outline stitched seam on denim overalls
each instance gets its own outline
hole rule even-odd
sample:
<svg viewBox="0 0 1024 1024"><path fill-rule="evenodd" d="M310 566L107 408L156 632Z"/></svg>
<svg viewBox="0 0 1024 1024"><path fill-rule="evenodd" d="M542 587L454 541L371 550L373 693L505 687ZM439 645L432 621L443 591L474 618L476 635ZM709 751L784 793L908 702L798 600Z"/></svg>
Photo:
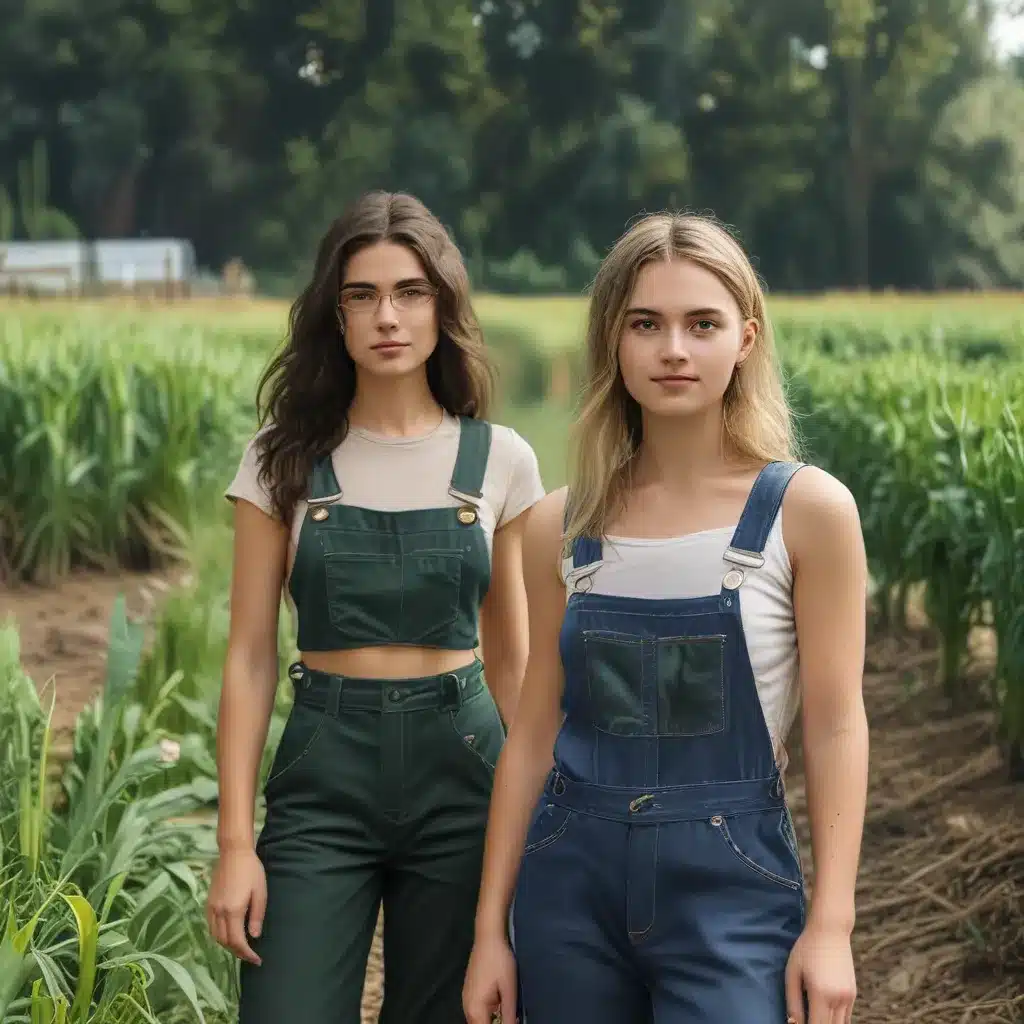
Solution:
<svg viewBox="0 0 1024 1024"><path fill-rule="evenodd" d="M800 880L801 920L805 920L806 914L806 899L804 887L805 877L802 858L797 840L790 810L787 805L780 820L779 830L783 838L793 855L796 863Z"/></svg>
<svg viewBox="0 0 1024 1024"><path fill-rule="evenodd" d="M562 824L553 832L541 840L533 844L526 845L524 848L524 855L538 851L546 847L551 845L560 838L567 828L570 822L576 813L570 810Z"/></svg>
<svg viewBox="0 0 1024 1024"><path fill-rule="evenodd" d="M264 786L264 790L296 766L307 756L321 734L323 730L326 718L326 711L323 711L316 727L313 733L302 752L277 772L269 776Z"/></svg>
<svg viewBox="0 0 1024 1024"><path fill-rule="evenodd" d="M718 826L711 826L717 829L728 847L740 861L769 880L795 891L802 891L801 883L783 877L761 866L741 850L732 837L726 822L723 816Z"/></svg>
<svg viewBox="0 0 1024 1024"><path fill-rule="evenodd" d="M654 825L655 831L654 856L654 869L652 883L652 908L651 919L647 927L638 933L632 930L628 932L630 940L635 943L643 941L650 933L653 928L656 918L657 892L657 859L661 830L658 825ZM627 878L627 887L631 885L631 881Z"/></svg>

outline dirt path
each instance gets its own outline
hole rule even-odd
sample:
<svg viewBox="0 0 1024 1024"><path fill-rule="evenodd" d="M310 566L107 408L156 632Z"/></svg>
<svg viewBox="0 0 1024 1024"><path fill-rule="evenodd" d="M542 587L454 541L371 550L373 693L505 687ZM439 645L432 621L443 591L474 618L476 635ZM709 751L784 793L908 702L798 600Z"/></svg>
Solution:
<svg viewBox="0 0 1024 1024"><path fill-rule="evenodd" d="M24 584L0 588L0 621L12 616L20 632L22 664L41 692L52 682L58 691L53 720L55 730L65 735L73 727L76 716L102 686L105 674L108 630L113 607L118 594L124 595L129 615L150 617L160 594L166 591L170 576L151 574L107 574L95 572L77 572L53 588Z"/></svg>
<svg viewBox="0 0 1024 1024"><path fill-rule="evenodd" d="M900 638L883 638L870 644L864 690L871 732L869 798L857 895L857 923L853 939L859 991L854 1017L857 1024L1018 1024L1024 1020L1024 784L1012 784L993 739L994 716L984 708L952 714L935 681L939 657L920 632ZM801 751L797 743L786 786L809 875L811 862Z"/></svg>
<svg viewBox="0 0 1024 1024"><path fill-rule="evenodd" d="M855 1018L858 1024L1022 1024L1024 1012L1024 785L1010 783L992 740L992 715L983 709L952 714L933 680L939 658L919 631L900 638L879 638L869 645L865 689L871 732L871 785L858 891L855 942L859 989ZM123 591L132 613L149 609L165 584L159 577L81 574L52 589L0 590L0 619L13 612L22 632L23 663L39 686L55 675L58 689L57 725L66 729L103 680L108 619L116 595ZM792 737L788 792L808 871L811 863L799 735ZM375 1023L382 993L383 961L378 931L367 975L363 1024Z"/></svg>

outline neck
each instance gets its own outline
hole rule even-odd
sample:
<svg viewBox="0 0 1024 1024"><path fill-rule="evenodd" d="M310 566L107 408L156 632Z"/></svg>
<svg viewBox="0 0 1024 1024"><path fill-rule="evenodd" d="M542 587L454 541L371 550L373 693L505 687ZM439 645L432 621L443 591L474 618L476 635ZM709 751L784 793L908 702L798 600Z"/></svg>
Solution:
<svg viewBox="0 0 1024 1024"><path fill-rule="evenodd" d="M355 393L348 411L349 423L362 429L387 436L414 436L429 430L436 425L443 410L429 389L425 369L420 372L400 377L388 377L357 372Z"/></svg>
<svg viewBox="0 0 1024 1024"><path fill-rule="evenodd" d="M730 460L723 443L723 420L721 407L715 407L693 417L660 417L643 414L643 439L636 466L635 479L637 484L659 484L671 490L692 487L695 481L719 474Z"/></svg>

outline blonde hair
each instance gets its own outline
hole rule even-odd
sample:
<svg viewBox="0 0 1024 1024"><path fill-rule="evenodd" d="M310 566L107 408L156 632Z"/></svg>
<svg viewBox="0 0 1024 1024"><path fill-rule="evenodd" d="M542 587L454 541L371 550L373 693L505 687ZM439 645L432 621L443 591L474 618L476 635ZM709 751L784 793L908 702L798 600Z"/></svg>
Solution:
<svg viewBox="0 0 1024 1024"><path fill-rule="evenodd" d="M791 414L785 395L772 327L766 312L764 290L745 252L729 232L712 217L692 214L658 213L644 217L622 235L601 264L592 286L586 337L586 377L579 415L572 430L565 547L568 552L577 536L603 537L607 522L620 510L629 488L631 469L643 438L639 406L626 390L618 365L618 345L628 304L641 268L651 261L685 259L714 274L735 298L742 320L754 319L760 327L750 355L736 369L724 396L723 441L735 455L754 461L792 460L798 456Z"/></svg>

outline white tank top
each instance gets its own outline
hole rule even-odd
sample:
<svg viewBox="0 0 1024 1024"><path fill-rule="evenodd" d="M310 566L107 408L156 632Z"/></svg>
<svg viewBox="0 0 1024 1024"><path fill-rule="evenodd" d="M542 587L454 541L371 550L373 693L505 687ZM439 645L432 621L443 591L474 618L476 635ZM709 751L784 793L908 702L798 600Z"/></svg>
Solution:
<svg viewBox="0 0 1024 1024"><path fill-rule="evenodd" d="M759 569L744 568L745 577L740 590L741 619L757 691L780 771L784 771L788 760L784 745L799 707L799 665L792 596L792 569L782 530L781 508L770 531L764 550L765 564ZM666 539L606 538L602 545L602 564L590 574L592 594L653 599L686 599L720 594L723 576L736 566L722 558L736 527L726 527ZM565 583L573 567L572 557L562 560L561 575ZM567 596L572 593L572 583L567 586Z"/></svg>

